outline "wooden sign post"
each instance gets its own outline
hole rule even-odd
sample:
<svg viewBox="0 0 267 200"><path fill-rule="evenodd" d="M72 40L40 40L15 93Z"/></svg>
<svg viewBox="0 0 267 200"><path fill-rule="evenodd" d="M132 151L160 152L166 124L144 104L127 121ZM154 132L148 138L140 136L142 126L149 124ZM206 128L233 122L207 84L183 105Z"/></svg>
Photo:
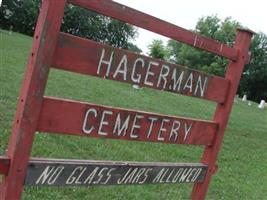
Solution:
<svg viewBox="0 0 267 200"><path fill-rule="evenodd" d="M24 185L35 186L65 186L159 184L194 183L191 199L200 200L205 198L211 177L217 168L216 161L244 65L249 60L248 51L252 35L251 31L238 29L234 47L212 40L128 7L108 0L43 0L33 40L33 45L19 99L11 136L8 147L7 155L0 157L0 172L5 175L0 188L0 200L20 199ZM229 59L229 63L225 78L209 75L181 66L105 45L96 42L59 32L64 12L64 8L67 3L73 4L154 32L195 47ZM165 115L105 106L51 97L43 97L50 67L137 85L199 98L216 102L217 107L213 120L210 121ZM66 134L90 137L104 138L177 144L205 145L205 150L200 163L163 163L81 160L71 160L36 158L30 158L31 149L36 131L60 134Z"/></svg>

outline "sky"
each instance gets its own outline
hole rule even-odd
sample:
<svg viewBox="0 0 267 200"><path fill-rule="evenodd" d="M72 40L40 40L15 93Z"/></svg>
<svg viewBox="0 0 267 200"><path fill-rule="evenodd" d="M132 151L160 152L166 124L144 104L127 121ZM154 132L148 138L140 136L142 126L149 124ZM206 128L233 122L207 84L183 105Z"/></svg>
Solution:
<svg viewBox="0 0 267 200"><path fill-rule="evenodd" d="M247 27L255 32L261 31L267 34L267 2L263 0L255 0L251 1L247 0L223 0L218 1L214 0L184 0L182 1L176 0L114 0L127 6L131 7L156 17L172 23L181 27L188 29L194 29L198 19L204 16L217 15L221 19L225 19L226 17L230 17L234 20L240 22L243 26ZM148 50L147 46L151 43L153 39L162 39L165 43L168 38L162 37L158 35L140 28L138 29L139 35L134 42L138 47L142 49L145 54Z"/></svg>

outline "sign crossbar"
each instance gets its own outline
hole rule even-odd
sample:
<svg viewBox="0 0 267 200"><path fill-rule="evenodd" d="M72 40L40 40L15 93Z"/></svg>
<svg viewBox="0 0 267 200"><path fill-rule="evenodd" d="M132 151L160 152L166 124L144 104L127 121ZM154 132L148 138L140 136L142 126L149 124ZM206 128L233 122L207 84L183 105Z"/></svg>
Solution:
<svg viewBox="0 0 267 200"><path fill-rule="evenodd" d="M181 42L185 43L189 45L218 55L229 59L233 61L237 59L238 54L238 50L225 44L215 40L207 38L170 23L152 16L128 7L124 5L117 3L113 1L101 0L89 0L91 1L83 0L69 0L69 2L75 5L80 6L87 9L95 11L99 13L122 21L153 32Z"/></svg>

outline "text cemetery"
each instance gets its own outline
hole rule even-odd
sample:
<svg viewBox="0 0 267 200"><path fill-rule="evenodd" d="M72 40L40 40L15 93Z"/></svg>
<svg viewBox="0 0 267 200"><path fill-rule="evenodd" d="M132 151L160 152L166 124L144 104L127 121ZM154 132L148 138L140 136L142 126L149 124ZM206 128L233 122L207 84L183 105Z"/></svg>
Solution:
<svg viewBox="0 0 267 200"><path fill-rule="evenodd" d="M178 141L178 137L184 137L181 139L185 140L190 132L193 124L184 120L182 121L175 120L168 118L159 118L151 116L147 116L139 114L121 113L119 112L115 113L110 110L104 110L98 111L94 108L89 108L86 112L83 123L82 129L85 134L89 134L93 131L103 136L108 136L106 135L111 134L118 136L126 136L128 133L130 138L140 138L139 134L141 130L145 130L145 136L148 140L152 134L156 135L157 141L164 141L166 140L174 142ZM105 129L111 130L109 133Z"/></svg>

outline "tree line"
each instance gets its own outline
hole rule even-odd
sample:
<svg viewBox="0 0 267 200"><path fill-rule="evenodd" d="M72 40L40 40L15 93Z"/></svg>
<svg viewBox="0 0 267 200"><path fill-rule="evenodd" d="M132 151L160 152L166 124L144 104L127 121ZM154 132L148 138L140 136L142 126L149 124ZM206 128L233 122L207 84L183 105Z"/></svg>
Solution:
<svg viewBox="0 0 267 200"><path fill-rule="evenodd" d="M162 40L155 40L148 46L149 50L149 55L155 58L163 59L175 63L187 66L194 69L203 71L207 73L222 76L224 75L228 62L228 60L214 54L199 50L179 42L172 40L168 40L167 44L165 45ZM267 37L264 33L260 32L254 35L250 49L251 55L250 63L246 65L243 73L238 91L238 95L247 95L249 99L258 102L262 99L267 99ZM242 25L238 22L229 18L222 20L215 15L200 18L196 25L195 29L193 31L204 36L217 40L232 46L234 42L237 28Z"/></svg>
<svg viewBox="0 0 267 200"><path fill-rule="evenodd" d="M61 27L61 31L100 42L119 48L122 48L137 52L142 52L136 45L131 42L137 37L138 33L136 28L128 24L122 22L96 13L79 7L68 4L65 9L64 16ZM13 31L22 33L28 35L32 36L34 32L35 24L38 16L41 0L3 0L2 5L0 8L0 27L4 29L12 29Z"/></svg>
<svg viewBox="0 0 267 200"><path fill-rule="evenodd" d="M138 33L137 28L130 25L73 5L68 5L65 9L64 17L62 22L61 31L90 39L110 45L118 48L122 48L140 53L141 49L132 42L137 37ZM179 42L173 40L169 40L166 45L160 40L154 40L149 46L149 55L155 58L163 59L175 63L183 65L215 75L223 76L228 62L228 60L210 53L199 50ZM267 36L262 32L255 34L250 48L251 54L251 59L249 64L245 66L244 72L242 76L238 93L241 95L246 94L248 98L257 102L263 99L267 100ZM35 25L38 15L41 0L3 0L0 10L0 28L8 29L28 35L33 36ZM222 20L216 16L208 16L200 18L193 31L197 33L213 39L218 40L232 46L236 35L236 28L242 25L238 22L229 18Z"/></svg>

